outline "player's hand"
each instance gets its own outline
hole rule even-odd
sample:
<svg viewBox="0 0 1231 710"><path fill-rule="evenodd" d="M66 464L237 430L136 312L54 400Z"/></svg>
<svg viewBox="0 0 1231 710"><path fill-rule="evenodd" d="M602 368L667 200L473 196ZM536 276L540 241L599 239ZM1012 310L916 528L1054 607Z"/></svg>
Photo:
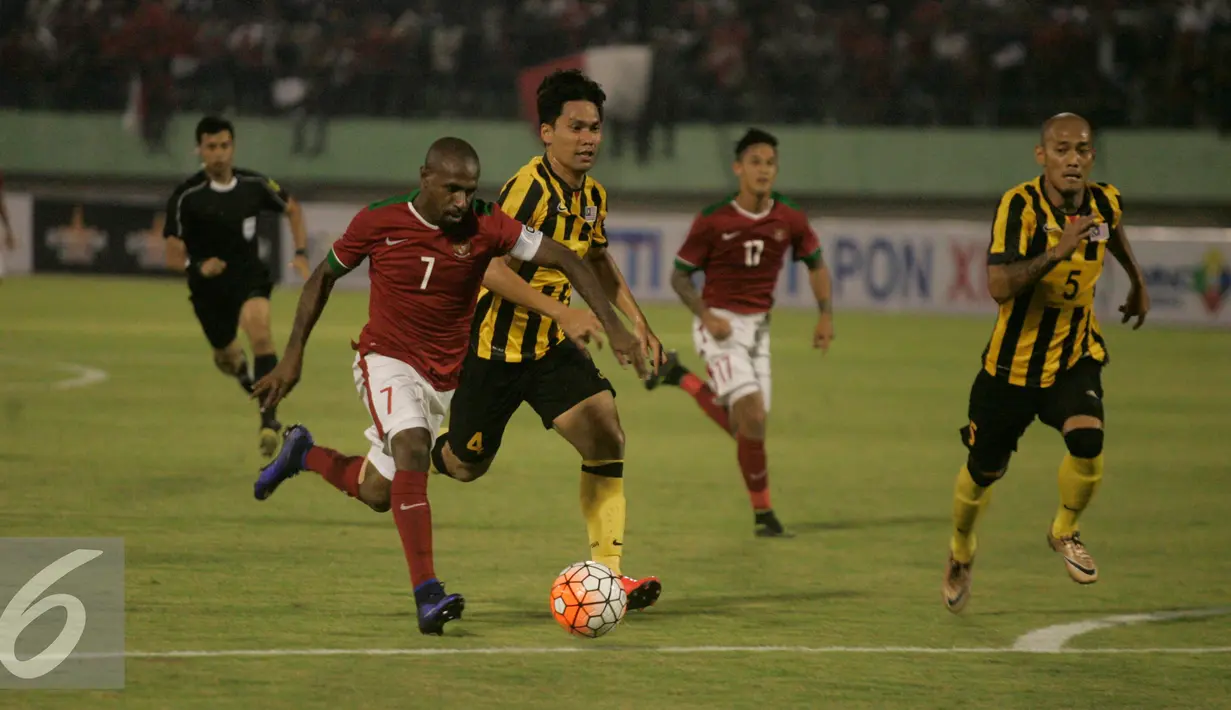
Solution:
<svg viewBox="0 0 1231 710"><path fill-rule="evenodd" d="M559 318L555 318L556 322L567 337L580 349L584 352L592 341L597 348L602 349L602 339L601 335L603 331L601 324L593 312L586 309L576 308L566 308Z"/></svg>
<svg viewBox="0 0 1231 710"><path fill-rule="evenodd" d="M1095 217L1091 215L1086 215L1066 224L1059 240L1054 249L1055 257L1059 260L1067 259L1076 249L1081 240L1086 238L1094 223Z"/></svg>
<svg viewBox="0 0 1231 710"><path fill-rule="evenodd" d="M311 273L310 266L307 256L303 255L296 255L289 264L297 272L301 279L305 281L309 278Z"/></svg>
<svg viewBox="0 0 1231 710"><path fill-rule="evenodd" d="M706 310L701 317L702 324L714 339L720 341L724 340L730 336L732 331L730 322L726 319L713 313L712 311Z"/></svg>
<svg viewBox="0 0 1231 710"><path fill-rule="evenodd" d="M284 357L271 372L254 383L251 398L259 400L262 412L275 406L286 397L298 382L301 374L301 364L297 358Z"/></svg>
<svg viewBox="0 0 1231 710"><path fill-rule="evenodd" d="M827 354L829 348L831 343L835 337L832 317L832 313L822 313L814 330L813 347L821 350L823 354Z"/></svg>
<svg viewBox="0 0 1231 710"><path fill-rule="evenodd" d="M635 324L634 332L640 344L642 354L646 359L653 374L658 375L659 366L663 359L663 345L644 320L638 320Z"/></svg>
<svg viewBox="0 0 1231 710"><path fill-rule="evenodd" d="M1122 319L1122 324L1126 324L1131 319L1135 317L1137 322L1132 326L1134 330L1139 329L1143 324L1151 305L1148 293L1143 285L1133 285L1131 288L1124 304L1119 307L1119 311L1123 314Z"/></svg>
<svg viewBox="0 0 1231 710"><path fill-rule="evenodd" d="M199 269L201 275L205 278L213 278L223 273L226 267L226 262L216 257L211 257L202 262Z"/></svg>
<svg viewBox="0 0 1231 710"><path fill-rule="evenodd" d="M642 351L640 340L621 323L616 329L608 331L608 339L613 352L622 366L632 363L639 377L644 379L648 376L648 372Z"/></svg>

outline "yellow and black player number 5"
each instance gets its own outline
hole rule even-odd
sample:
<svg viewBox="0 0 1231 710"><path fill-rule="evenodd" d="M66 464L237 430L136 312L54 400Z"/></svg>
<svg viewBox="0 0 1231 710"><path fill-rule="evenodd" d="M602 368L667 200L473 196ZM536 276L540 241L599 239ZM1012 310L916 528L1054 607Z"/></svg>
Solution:
<svg viewBox="0 0 1231 710"><path fill-rule="evenodd" d="M1078 279L1081 273L1081 269L1073 269L1069 271L1068 276L1064 284L1064 288L1063 297L1067 300L1074 300L1080 290L1080 283Z"/></svg>

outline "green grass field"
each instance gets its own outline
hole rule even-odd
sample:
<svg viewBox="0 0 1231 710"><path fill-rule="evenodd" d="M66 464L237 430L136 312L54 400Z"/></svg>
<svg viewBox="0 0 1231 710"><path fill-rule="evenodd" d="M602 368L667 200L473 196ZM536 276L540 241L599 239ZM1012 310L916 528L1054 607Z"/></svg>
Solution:
<svg viewBox="0 0 1231 710"><path fill-rule="evenodd" d="M4 708L323 708L496 707L665 708L790 707L875 708L1231 708L1231 615L1164 621L1094 631L1073 639L1066 654L1006 653L1019 637L1035 629L1116 615L1231 606L1229 440L1231 425L1231 335L1104 323L1114 364L1105 372L1108 475L1082 527L1102 579L1088 588L1073 584L1043 537L1057 501L1056 469L1064 447L1057 434L1035 424L983 520L973 599L961 618L945 612L940 597L953 476L965 455L957 434L990 320L839 313L835 347L826 359L810 349L811 313L781 311L774 318L775 387L769 451L775 507L798 538L756 540L732 445L678 389L647 392L605 352L596 356L616 385L628 440L626 572L661 576L665 591L658 605L595 641L569 638L550 618L546 593L557 571L588 553L578 499L578 457L525 408L515 418L493 473L471 485L432 479L437 571L469 604L442 638L420 636L415 626L405 565L393 524L309 474L293 479L268 502L253 501L250 487L258 464L255 409L213 367L181 283L39 277L6 281L0 288L0 536L122 536L126 541L127 648L131 652L264 649L426 649L423 655L130 658L123 692L0 691ZM313 337L303 380L281 411L283 422L306 422L321 443L361 454L367 416L351 385L349 340L365 322L367 294L337 292ZM695 365L683 309L654 308L655 329ZM285 343L296 292L275 295L275 338ZM87 386L57 390L53 383L80 375L67 364L95 368L109 377ZM603 653L518 653L517 649L573 649ZM434 654L465 649L509 649L491 654ZM700 651L702 646L787 648ZM1216 654L1149 650L1221 648Z"/></svg>

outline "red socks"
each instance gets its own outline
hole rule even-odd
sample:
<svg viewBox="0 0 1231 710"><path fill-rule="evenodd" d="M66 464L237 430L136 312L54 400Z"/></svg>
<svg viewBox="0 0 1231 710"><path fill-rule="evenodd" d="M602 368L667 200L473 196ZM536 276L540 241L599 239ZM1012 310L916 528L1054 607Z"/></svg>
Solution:
<svg viewBox="0 0 1231 710"><path fill-rule="evenodd" d="M412 586L417 588L425 582L435 578L432 545L431 511L427 496L427 473L398 470L395 474L391 491L391 511L400 537L410 573Z"/></svg>
<svg viewBox="0 0 1231 710"><path fill-rule="evenodd" d="M357 498L359 494L359 479L364 463L364 457L347 456L328 448L314 446L304 457L305 467L321 475L326 481L351 497Z"/></svg>
<svg viewBox="0 0 1231 710"><path fill-rule="evenodd" d="M693 397L704 412L726 432L730 434L730 426L728 412L716 400L716 394L698 377L692 373L687 373L681 377L679 387Z"/></svg>
<svg viewBox="0 0 1231 710"><path fill-rule="evenodd" d="M750 439L737 436L739 466L754 509L760 511L771 509L768 487L768 478L765 445L763 440Z"/></svg>

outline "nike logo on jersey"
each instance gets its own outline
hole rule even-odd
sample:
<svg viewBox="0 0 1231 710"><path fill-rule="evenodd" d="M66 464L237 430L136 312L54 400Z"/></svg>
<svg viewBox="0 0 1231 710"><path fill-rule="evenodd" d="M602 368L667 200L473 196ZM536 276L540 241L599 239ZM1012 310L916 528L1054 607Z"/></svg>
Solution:
<svg viewBox="0 0 1231 710"><path fill-rule="evenodd" d="M720 234L723 241L728 241L740 235L739 231L734 232L724 233Z"/></svg>
<svg viewBox="0 0 1231 710"><path fill-rule="evenodd" d="M403 504L400 505L400 510L404 511L418 507L426 506L428 504L425 502L418 503L409 505Z"/></svg>
<svg viewBox="0 0 1231 710"><path fill-rule="evenodd" d="M389 238L386 238L386 243L390 246L394 246L403 242L408 240L407 239L393 240Z"/></svg>

